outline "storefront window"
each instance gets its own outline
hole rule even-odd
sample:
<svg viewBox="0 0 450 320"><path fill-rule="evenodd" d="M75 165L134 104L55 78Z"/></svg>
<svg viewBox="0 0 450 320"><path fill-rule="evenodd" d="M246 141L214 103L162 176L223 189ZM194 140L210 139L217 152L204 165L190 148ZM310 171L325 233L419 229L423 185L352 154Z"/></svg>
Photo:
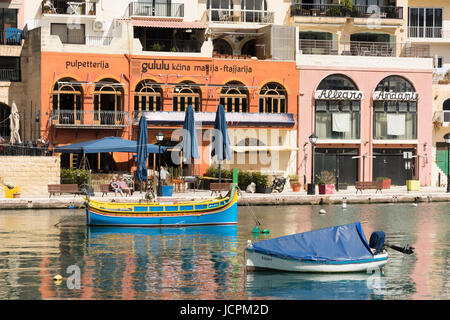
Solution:
<svg viewBox="0 0 450 320"><path fill-rule="evenodd" d="M273 113L287 113L287 105L286 96L287 98L286 90L280 85L276 83L269 83L265 85L260 91L259 100L259 112L264 113L262 112Z"/></svg>
<svg viewBox="0 0 450 320"><path fill-rule="evenodd" d="M173 111L185 111L188 105L193 105L194 111L199 112L201 111L201 93L199 88L194 84L190 82L184 82L179 86L175 86L173 94Z"/></svg>
<svg viewBox="0 0 450 320"><path fill-rule="evenodd" d="M142 112L147 111L162 111L162 91L161 86L150 80L143 80L137 85L134 94L134 117L135 119L139 118Z"/></svg>
<svg viewBox="0 0 450 320"><path fill-rule="evenodd" d="M381 81L378 85L374 94L374 115L373 119L374 123L374 140L412 140L417 139L417 96L411 83L402 77L396 76L391 76Z"/></svg>
<svg viewBox="0 0 450 320"><path fill-rule="evenodd" d="M224 107L226 112L248 112L248 95L247 91L242 83L238 82L230 82L221 90L220 97L220 102Z"/></svg>
<svg viewBox="0 0 450 320"><path fill-rule="evenodd" d="M53 120L57 121L59 125L60 124L73 124L80 123L82 116L81 112L82 100L82 89L80 85L75 83L77 82L73 79L69 78L65 78L60 80L55 84L52 92Z"/></svg>
<svg viewBox="0 0 450 320"><path fill-rule="evenodd" d="M360 101L362 94L357 89L355 84L348 78L342 75L331 75L323 80L319 85L315 97L315 132L319 139L360 139Z"/></svg>
<svg viewBox="0 0 450 320"><path fill-rule="evenodd" d="M122 124L124 119L123 106L123 85L112 79L104 79L95 85L94 94L94 122L104 125Z"/></svg>

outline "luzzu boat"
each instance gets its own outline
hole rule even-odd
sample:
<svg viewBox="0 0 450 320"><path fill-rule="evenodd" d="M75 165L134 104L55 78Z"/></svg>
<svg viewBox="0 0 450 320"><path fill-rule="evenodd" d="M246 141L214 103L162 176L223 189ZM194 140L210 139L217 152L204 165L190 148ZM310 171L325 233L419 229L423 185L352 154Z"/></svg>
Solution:
<svg viewBox="0 0 450 320"><path fill-rule="evenodd" d="M129 226L162 227L170 227L200 225L214 225L237 224L237 186L233 182L229 195L223 198L222 197L205 200L163 203L153 202L129 203L104 202L87 199L86 212L86 224L93 226Z"/></svg>

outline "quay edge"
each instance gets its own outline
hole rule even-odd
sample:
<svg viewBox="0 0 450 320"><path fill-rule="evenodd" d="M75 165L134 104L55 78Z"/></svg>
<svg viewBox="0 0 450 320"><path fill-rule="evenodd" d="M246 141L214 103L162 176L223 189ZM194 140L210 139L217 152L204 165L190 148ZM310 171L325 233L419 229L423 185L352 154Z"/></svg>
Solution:
<svg viewBox="0 0 450 320"><path fill-rule="evenodd" d="M354 195L350 194L340 195L313 195L275 194L259 194L239 196L238 201L238 206L245 206L249 205L256 206L281 205L334 205L341 204L345 201L348 204L406 203L446 202L450 202L450 194L444 193L439 193L427 194L423 193L399 194L362 194ZM65 198L31 198L9 199L0 199L0 210L42 209L81 209L85 207L85 200L80 197L69 197ZM161 202L170 201L183 201L207 198L209 196L175 197L163 197L159 199ZM128 198L114 198L118 202L138 202L143 197L130 197ZM93 199L104 199L101 197L93 197Z"/></svg>

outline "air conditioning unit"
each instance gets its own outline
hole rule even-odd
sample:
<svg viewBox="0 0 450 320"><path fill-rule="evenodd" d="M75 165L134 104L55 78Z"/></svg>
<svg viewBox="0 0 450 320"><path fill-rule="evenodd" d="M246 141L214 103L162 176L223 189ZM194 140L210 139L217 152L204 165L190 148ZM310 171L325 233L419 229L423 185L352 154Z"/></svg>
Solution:
<svg viewBox="0 0 450 320"><path fill-rule="evenodd" d="M93 26L93 31L104 31L105 29L105 22L103 21L96 20L98 21L94 21Z"/></svg>

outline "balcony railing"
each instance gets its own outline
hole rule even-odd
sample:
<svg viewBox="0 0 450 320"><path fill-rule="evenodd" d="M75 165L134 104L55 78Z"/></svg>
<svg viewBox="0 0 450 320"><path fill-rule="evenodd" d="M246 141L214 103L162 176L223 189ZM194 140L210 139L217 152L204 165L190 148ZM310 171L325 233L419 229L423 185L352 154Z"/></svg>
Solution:
<svg viewBox="0 0 450 320"><path fill-rule="evenodd" d="M202 42L195 40L188 40L166 39L147 39L143 48L144 51L151 51L174 52L200 52L201 50Z"/></svg>
<svg viewBox="0 0 450 320"><path fill-rule="evenodd" d="M121 111L93 111L57 110L53 110L51 114L51 120L53 125L61 127L100 127L105 126L112 127L125 127L129 125L130 121L130 117L129 112Z"/></svg>
<svg viewBox="0 0 450 320"><path fill-rule="evenodd" d="M44 0L42 3L42 14L58 14L81 15L91 15L96 16L96 2L87 0L83 1L77 0L79 1L63 0Z"/></svg>
<svg viewBox="0 0 450 320"><path fill-rule="evenodd" d="M20 46L22 42L22 30L14 28L8 28L4 31L0 31L0 45L15 45Z"/></svg>
<svg viewBox="0 0 450 320"><path fill-rule="evenodd" d="M209 9L209 22L228 23L253 23L270 24L274 23L274 12L271 12L263 10L250 10L220 9Z"/></svg>
<svg viewBox="0 0 450 320"><path fill-rule="evenodd" d="M409 26L408 29L408 36L411 38L450 38L450 30L446 29L442 27L427 27Z"/></svg>
<svg viewBox="0 0 450 320"><path fill-rule="evenodd" d="M131 2L129 5L129 16L143 16L172 17L184 17L184 3L174 3L170 4L162 3L157 3L153 4L152 2Z"/></svg>
<svg viewBox="0 0 450 320"><path fill-rule="evenodd" d="M319 40L299 39L299 48L303 54L332 55L363 56L399 57L430 57L430 50L429 46L408 46L403 43L369 42L359 41L341 42L329 40Z"/></svg>
<svg viewBox="0 0 450 320"><path fill-rule="evenodd" d="M291 5L291 16L303 16L326 17L344 17L367 18L396 19L403 19L403 7L387 6L380 7L376 6L367 6L355 5L350 8L339 4L310 4L299 3Z"/></svg>
<svg viewBox="0 0 450 320"><path fill-rule="evenodd" d="M0 81L4 81L19 82L21 81L21 73L20 69L6 68L0 68Z"/></svg>

